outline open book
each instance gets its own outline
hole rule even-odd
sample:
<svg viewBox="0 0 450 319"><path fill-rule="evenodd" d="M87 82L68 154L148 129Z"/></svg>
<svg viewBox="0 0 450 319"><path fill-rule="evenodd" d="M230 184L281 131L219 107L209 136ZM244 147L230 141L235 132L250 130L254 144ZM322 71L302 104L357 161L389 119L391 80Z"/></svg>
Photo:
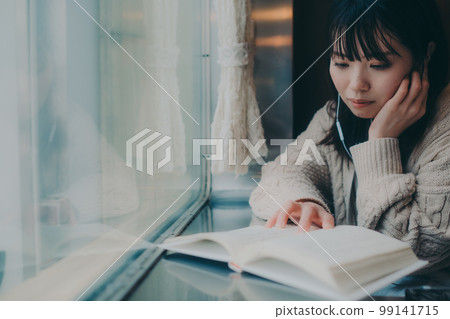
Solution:
<svg viewBox="0 0 450 319"><path fill-rule="evenodd" d="M320 297L338 300L356 300L361 299L391 283L423 267L428 261L419 261L408 244L368 229L355 226L338 226L331 229L299 234L296 228L278 229L268 229L261 226L253 226L232 231L211 233L203 233L167 239L160 247L169 250L185 254L228 263L229 267L238 272L243 271L303 290Z"/></svg>

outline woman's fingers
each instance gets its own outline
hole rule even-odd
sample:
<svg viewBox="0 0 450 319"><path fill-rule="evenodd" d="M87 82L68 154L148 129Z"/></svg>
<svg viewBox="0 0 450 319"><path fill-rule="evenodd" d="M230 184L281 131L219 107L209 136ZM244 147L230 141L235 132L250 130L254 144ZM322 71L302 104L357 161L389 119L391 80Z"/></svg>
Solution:
<svg viewBox="0 0 450 319"><path fill-rule="evenodd" d="M275 224L275 227L280 228L281 228L285 227L288 221L289 217L289 213L284 212L280 212L278 215L278 217Z"/></svg>
<svg viewBox="0 0 450 319"><path fill-rule="evenodd" d="M408 91L409 81L410 83L409 78L404 78L406 79L403 79L396 93L392 99L391 100L392 104L395 105L399 105L404 101L408 94L409 90Z"/></svg>
<svg viewBox="0 0 450 319"><path fill-rule="evenodd" d="M334 217L330 214L321 206L312 202L299 202L289 201L273 215L267 221L265 226L268 228L274 227L281 228L285 227L289 219L299 226L299 232L306 232L322 228L329 229L334 227Z"/></svg>
<svg viewBox="0 0 450 319"><path fill-rule="evenodd" d="M429 62L425 62L424 64L424 68L422 76L422 80L426 80L428 83L428 68Z"/></svg>
<svg viewBox="0 0 450 319"><path fill-rule="evenodd" d="M316 230L322 229L321 227L313 223L312 223L310 227L310 231L309 229L310 232Z"/></svg>
<svg viewBox="0 0 450 319"><path fill-rule="evenodd" d="M319 213L321 217L321 225L323 229L330 229L335 227L335 223L334 218L332 215L325 211Z"/></svg>
<svg viewBox="0 0 450 319"><path fill-rule="evenodd" d="M278 212L277 212L271 216L267 221L265 225L266 228L270 228L274 226L276 223L278 216Z"/></svg>
<svg viewBox="0 0 450 319"><path fill-rule="evenodd" d="M280 209L267 221L265 226L268 228L275 227L284 227L287 223L289 218L293 218L293 214L295 214L300 208L299 204L293 201L289 201L282 206L284 207Z"/></svg>
<svg viewBox="0 0 450 319"><path fill-rule="evenodd" d="M428 71L428 63L425 63L424 68L424 70L422 76L422 89L420 95L420 100L424 106L425 108L428 95L429 86Z"/></svg>
<svg viewBox="0 0 450 319"><path fill-rule="evenodd" d="M303 208L302 210L302 214L301 218L299 222L299 226L301 226L301 232L306 231L306 232L318 229L318 228L329 229L334 228L334 217L323 209L322 207L314 206L309 206L307 209Z"/></svg>
<svg viewBox="0 0 450 319"><path fill-rule="evenodd" d="M289 215L283 212L277 212L266 222L265 227L268 228L277 227L282 228L286 225L289 218Z"/></svg>
<svg viewBox="0 0 450 319"><path fill-rule="evenodd" d="M409 110L411 105L416 101L421 92L422 88L422 81L419 72L415 71L414 71L412 75L411 84L408 94L404 101L402 102L404 107L408 110Z"/></svg>
<svg viewBox="0 0 450 319"><path fill-rule="evenodd" d="M302 212L301 217L299 222L299 226L302 231L307 232L310 230L310 227L312 223L313 218L316 217L315 214L317 214L317 211L313 209L313 207L309 205L303 205L306 207L302 207Z"/></svg>
<svg viewBox="0 0 450 319"><path fill-rule="evenodd" d="M421 79L419 72L415 72L414 77L414 85L412 89L413 91L412 96L407 106L409 112L409 116L413 122L414 122L421 118L425 114L426 110L426 102L428 94L428 90L429 86L426 71L427 67L425 65L424 72ZM411 100L413 96L415 98Z"/></svg>

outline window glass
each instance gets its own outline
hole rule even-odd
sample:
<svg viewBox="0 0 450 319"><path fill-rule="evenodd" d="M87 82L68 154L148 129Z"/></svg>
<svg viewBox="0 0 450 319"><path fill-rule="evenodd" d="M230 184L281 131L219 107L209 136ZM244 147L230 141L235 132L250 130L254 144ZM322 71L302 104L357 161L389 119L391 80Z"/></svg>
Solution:
<svg viewBox="0 0 450 319"><path fill-rule="evenodd" d="M202 65L202 0L125 0L121 1L97 0L5 0L0 2L0 29L3 45L0 51L1 95L0 139L3 151L0 162L2 204L0 210L0 298L15 299L76 299L112 265L118 264L136 249L152 247L143 238L155 231L176 212L191 205L201 196L203 167L193 162L192 138L201 138L204 131Z"/></svg>

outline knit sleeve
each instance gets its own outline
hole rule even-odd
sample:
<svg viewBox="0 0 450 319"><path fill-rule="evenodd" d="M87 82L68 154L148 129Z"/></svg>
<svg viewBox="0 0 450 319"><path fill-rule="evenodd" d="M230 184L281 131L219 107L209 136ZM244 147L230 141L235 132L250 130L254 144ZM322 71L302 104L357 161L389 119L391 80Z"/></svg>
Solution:
<svg viewBox="0 0 450 319"><path fill-rule="evenodd" d="M295 146L292 142L287 148L284 153L280 155L273 161L262 167L261 173L262 173L261 179L256 187L251 194L249 202L254 214L259 217L264 219L268 219L284 204L290 200L309 200L318 203L331 213L332 198L331 183L327 157L330 151L330 146L319 145L319 143L325 136L332 124L325 104L314 116L307 129L297 137Z"/></svg>
<svg viewBox="0 0 450 319"><path fill-rule="evenodd" d="M429 264L424 271L446 267L450 264L450 230L449 226L450 204L450 136L443 137L424 150L423 155L419 159L418 169L413 173L404 173L401 161L398 138L381 138L356 145L350 148L352 155L358 180L357 200L358 216L358 225L372 229L409 243L419 259L429 260Z"/></svg>

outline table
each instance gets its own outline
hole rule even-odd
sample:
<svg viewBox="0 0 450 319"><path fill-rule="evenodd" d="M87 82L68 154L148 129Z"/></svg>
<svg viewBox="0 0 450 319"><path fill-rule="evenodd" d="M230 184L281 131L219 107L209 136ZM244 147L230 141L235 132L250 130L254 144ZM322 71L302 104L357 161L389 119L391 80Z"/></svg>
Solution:
<svg viewBox="0 0 450 319"><path fill-rule="evenodd" d="M229 269L226 264L173 253L166 253L156 265L127 298L129 300L190 300L194 301L217 300L281 300L285 301L294 300L320 300L299 290L248 274L239 274ZM249 226L260 222L252 213L247 201L242 199L235 200L230 199L210 201L201 211L184 231L183 235L201 232L209 232L226 231ZM405 289L426 286L441 288L450 287L450 271L440 271L435 273L424 275L408 276L371 295L376 300L404 300ZM368 297L364 300L373 300Z"/></svg>

